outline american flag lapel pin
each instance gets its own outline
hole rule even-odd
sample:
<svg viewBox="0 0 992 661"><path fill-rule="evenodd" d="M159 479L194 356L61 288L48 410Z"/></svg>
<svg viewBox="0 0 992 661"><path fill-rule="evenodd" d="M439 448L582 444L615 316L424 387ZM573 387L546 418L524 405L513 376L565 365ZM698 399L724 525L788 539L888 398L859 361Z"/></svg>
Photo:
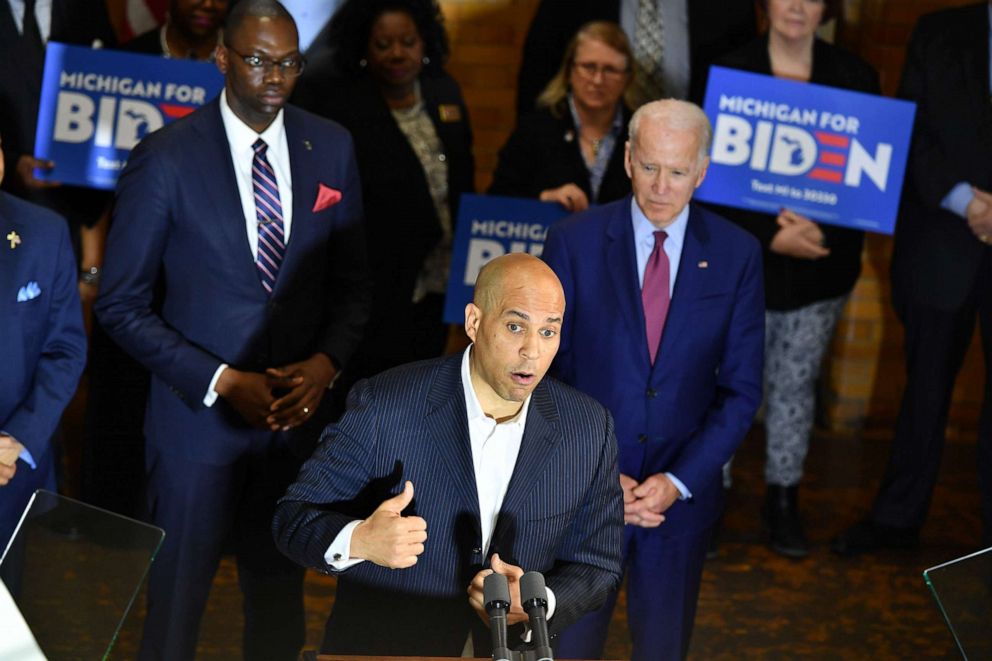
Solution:
<svg viewBox="0 0 992 661"><path fill-rule="evenodd" d="M698 262L697 267L701 269L705 269L709 267L708 261L704 260Z"/></svg>

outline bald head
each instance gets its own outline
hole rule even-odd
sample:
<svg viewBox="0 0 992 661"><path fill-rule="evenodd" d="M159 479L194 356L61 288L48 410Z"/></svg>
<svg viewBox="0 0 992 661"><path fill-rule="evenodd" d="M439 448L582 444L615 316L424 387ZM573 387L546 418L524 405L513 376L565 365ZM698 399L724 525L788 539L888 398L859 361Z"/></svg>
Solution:
<svg viewBox="0 0 992 661"><path fill-rule="evenodd" d="M476 284L474 301L466 306L465 331L474 344L470 358L470 369L473 387L484 412L498 421L517 414L522 403L538 385L549 367L558 349L565 306L563 289L556 275L544 262L528 254L514 253L492 260L480 271Z"/></svg>
<svg viewBox="0 0 992 661"><path fill-rule="evenodd" d="M560 282L554 272L540 259L525 253L511 253L494 259L487 263L480 271L476 281L473 303L484 311L491 311L495 309L505 289L529 287L547 288L548 293L558 293L564 305L564 295Z"/></svg>

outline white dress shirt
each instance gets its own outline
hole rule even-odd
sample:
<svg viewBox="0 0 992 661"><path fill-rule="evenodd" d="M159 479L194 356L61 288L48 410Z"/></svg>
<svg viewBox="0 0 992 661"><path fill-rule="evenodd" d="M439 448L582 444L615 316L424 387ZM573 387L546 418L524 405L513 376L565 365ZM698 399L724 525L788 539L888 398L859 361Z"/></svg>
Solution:
<svg viewBox="0 0 992 661"><path fill-rule="evenodd" d="M49 39L51 31L52 0L36 0L35 5L35 17L41 38L46 44ZM25 5L24 0L8 0L14 22L19 33L23 34Z"/></svg>
<svg viewBox="0 0 992 661"><path fill-rule="evenodd" d="M257 259L258 239L258 227L252 178L252 164L254 156L253 144L260 138L268 145L266 157L275 173L282 211L285 242L287 247L291 237L293 192L288 146L284 124L284 114L281 109L268 127L260 134L239 119L229 106L225 89L221 94L219 106L234 169L249 244L253 259ZM218 395L215 389L218 378L229 365L223 364L216 370L203 400L204 406L211 407L215 402Z"/></svg>
<svg viewBox="0 0 992 661"><path fill-rule="evenodd" d="M470 345L464 352L461 367L461 377L466 407L470 442L479 501L482 547L488 550L501 506L514 470L525 428L531 397L526 398L518 413L511 419L498 423L484 412L471 382L470 355L474 345ZM338 572L364 561L350 557L350 544L353 531L361 521L354 521L343 527L325 553L324 560ZM556 601L552 590L548 587L548 601L547 618L552 618L556 606Z"/></svg>

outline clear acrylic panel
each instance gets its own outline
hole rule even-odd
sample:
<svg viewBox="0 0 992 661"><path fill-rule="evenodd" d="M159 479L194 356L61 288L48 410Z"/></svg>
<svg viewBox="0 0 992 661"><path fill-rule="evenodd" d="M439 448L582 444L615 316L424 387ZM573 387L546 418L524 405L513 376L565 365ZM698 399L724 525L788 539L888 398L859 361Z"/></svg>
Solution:
<svg viewBox="0 0 992 661"><path fill-rule="evenodd" d="M165 535L162 529L44 490L35 491L16 531L0 559L0 576L11 593L42 650L49 659L106 659Z"/></svg>
<svg viewBox="0 0 992 661"><path fill-rule="evenodd" d="M965 659L992 659L992 547L928 569L923 572L925 580L932 592L961 652Z"/></svg>

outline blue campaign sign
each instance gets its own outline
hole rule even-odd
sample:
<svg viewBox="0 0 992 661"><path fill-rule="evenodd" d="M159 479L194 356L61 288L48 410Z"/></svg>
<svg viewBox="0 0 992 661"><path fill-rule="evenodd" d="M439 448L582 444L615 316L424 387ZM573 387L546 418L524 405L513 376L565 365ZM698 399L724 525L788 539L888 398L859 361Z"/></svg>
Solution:
<svg viewBox="0 0 992 661"><path fill-rule="evenodd" d="M215 97L223 87L223 77L213 64L108 50L97 50L49 41L47 48L36 140L35 156L56 162L52 171L35 171L38 178L96 188L112 189L131 149L147 134L189 113Z"/></svg>
<svg viewBox="0 0 992 661"><path fill-rule="evenodd" d="M893 233L912 132L915 103L717 67L711 69L704 108L714 127L710 167L696 199L775 214L784 207L825 223L888 234Z"/></svg>
<svg viewBox="0 0 992 661"><path fill-rule="evenodd" d="M453 241L451 265L444 312L444 322L460 324L464 321L464 308L472 299L475 282L479 271L490 260L510 252L524 252L537 256L541 255L547 230L552 223L569 214L560 204L527 199L468 194L461 196L455 235Z"/></svg>

